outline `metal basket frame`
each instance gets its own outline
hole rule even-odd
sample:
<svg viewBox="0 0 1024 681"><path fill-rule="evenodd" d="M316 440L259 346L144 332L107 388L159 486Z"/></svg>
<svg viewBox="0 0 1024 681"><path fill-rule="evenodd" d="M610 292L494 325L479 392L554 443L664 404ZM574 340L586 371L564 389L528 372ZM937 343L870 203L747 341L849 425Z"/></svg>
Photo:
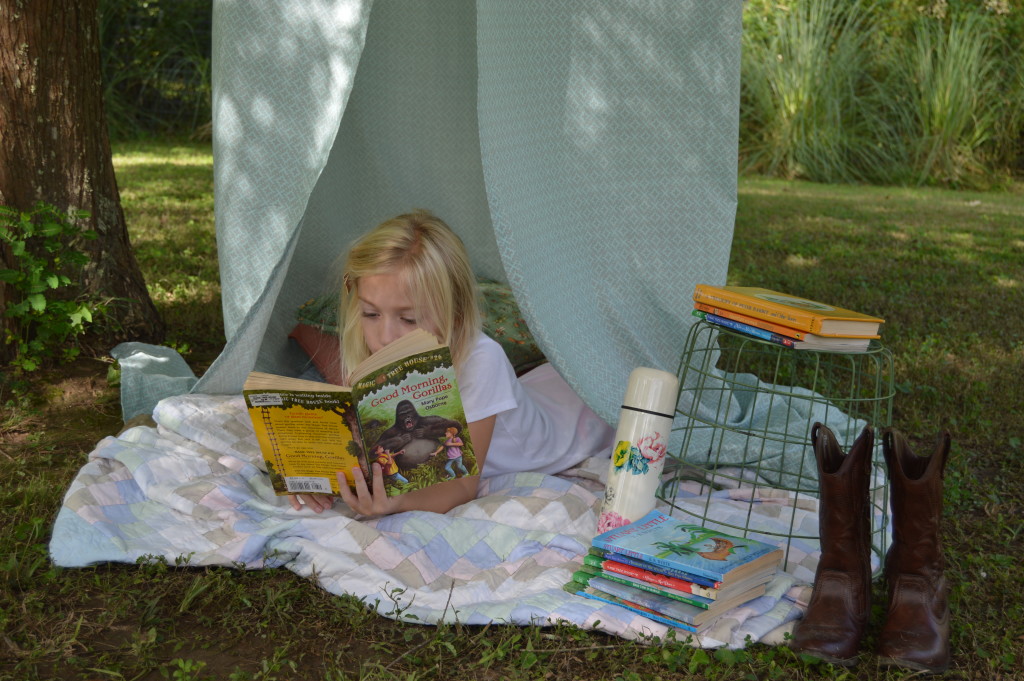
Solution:
<svg viewBox="0 0 1024 681"><path fill-rule="evenodd" d="M795 526L795 509L786 532L752 531L750 522L756 501L747 502L746 520L741 524L711 517L712 489L748 488L752 501L766 487L817 497L818 485L810 434L815 417L801 418L797 413L825 415L828 419L846 416L866 422L878 430L891 424L894 393L893 357L890 351L874 340L867 352L853 353L793 349L738 333L700 320L690 329L677 371L680 385L669 457L669 473L657 495L677 513L741 536L756 534L785 545L787 561L792 538L817 542L817 534L801 534ZM873 517L882 519L872 527L872 545L881 565L889 540L888 478L883 474L873 476L869 492ZM737 397L742 398L745 409L780 410L786 414L784 420L753 428L734 425ZM702 513L676 505L679 486L687 481L699 481L704 498ZM722 455L727 439L733 452L737 442L742 442L743 462ZM846 452L859 431L835 434ZM878 470L885 470L878 437L872 459ZM765 461L765 451L773 451L777 461Z"/></svg>

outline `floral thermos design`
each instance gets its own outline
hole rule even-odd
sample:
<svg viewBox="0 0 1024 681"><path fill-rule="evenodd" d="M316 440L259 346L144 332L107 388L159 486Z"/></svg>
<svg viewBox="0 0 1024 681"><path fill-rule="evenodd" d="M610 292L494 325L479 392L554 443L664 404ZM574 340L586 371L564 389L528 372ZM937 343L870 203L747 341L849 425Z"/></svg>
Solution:
<svg viewBox="0 0 1024 681"><path fill-rule="evenodd" d="M656 506L655 494L661 480L678 389L678 381L673 374L649 368L637 368L631 374L616 434L616 444L612 452L604 499L598 522L598 533L625 525L643 516Z"/></svg>

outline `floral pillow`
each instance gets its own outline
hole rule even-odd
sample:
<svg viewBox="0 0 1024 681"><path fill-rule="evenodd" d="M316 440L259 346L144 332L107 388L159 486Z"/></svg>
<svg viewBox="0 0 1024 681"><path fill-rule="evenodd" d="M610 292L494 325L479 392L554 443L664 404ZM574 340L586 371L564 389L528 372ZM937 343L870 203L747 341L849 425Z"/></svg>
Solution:
<svg viewBox="0 0 1024 681"><path fill-rule="evenodd" d="M479 286L483 300L483 331L501 345L518 375L522 374L544 362L544 357L521 315L520 311L509 286L494 281L480 281ZM297 311L298 325L290 334L310 357L316 367L327 380L333 383L339 383L337 336L339 332L337 298L333 293L307 300Z"/></svg>

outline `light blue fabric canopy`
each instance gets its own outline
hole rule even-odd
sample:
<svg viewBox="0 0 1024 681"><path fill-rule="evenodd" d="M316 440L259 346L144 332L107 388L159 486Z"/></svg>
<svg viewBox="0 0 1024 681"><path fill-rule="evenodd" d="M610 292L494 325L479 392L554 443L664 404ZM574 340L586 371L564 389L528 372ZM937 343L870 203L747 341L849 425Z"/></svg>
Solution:
<svg viewBox="0 0 1024 681"><path fill-rule="evenodd" d="M725 282L736 204L741 0L649 2L610 0L440 0L323 0L314 3L277 0L215 0L213 54L215 207L227 346L192 391L236 394L251 369L297 374L304 360L286 340L299 304L335 286L334 261L353 239L388 216L426 207L447 221L463 238L479 275L509 283L542 350L568 382L600 416L614 424L630 370L639 365L675 371L689 325L694 284ZM146 369L146 349L131 343L118 349L124 366L139 357L137 377L124 376L125 416L149 411L157 398L183 389Z"/></svg>

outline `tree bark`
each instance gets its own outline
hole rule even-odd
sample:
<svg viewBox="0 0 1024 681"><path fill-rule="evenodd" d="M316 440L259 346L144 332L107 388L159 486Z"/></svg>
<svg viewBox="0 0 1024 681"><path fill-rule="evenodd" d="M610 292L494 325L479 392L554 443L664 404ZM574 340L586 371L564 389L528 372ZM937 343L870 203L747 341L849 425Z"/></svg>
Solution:
<svg viewBox="0 0 1024 681"><path fill-rule="evenodd" d="M0 204L25 211L41 200L63 211L85 210L90 214L85 226L95 231L99 238L77 244L91 258L82 275L82 291L111 298L117 328L104 329L103 340L111 342L128 339L162 342L166 328L150 297L132 249L116 183L104 110L101 78L98 0L0 0ZM10 253L3 253L6 262L10 261Z"/></svg>

